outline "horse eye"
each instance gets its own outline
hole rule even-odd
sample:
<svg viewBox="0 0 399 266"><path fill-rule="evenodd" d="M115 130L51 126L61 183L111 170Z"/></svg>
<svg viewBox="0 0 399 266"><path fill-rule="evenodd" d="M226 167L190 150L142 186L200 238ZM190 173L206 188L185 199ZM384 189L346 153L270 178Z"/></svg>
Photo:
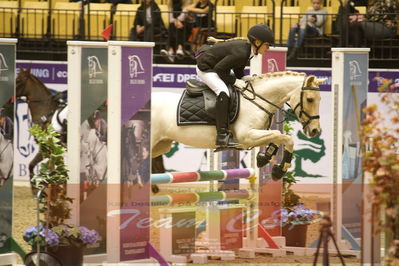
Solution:
<svg viewBox="0 0 399 266"><path fill-rule="evenodd" d="M307 100L310 104L311 103L315 100L312 98L307 98Z"/></svg>

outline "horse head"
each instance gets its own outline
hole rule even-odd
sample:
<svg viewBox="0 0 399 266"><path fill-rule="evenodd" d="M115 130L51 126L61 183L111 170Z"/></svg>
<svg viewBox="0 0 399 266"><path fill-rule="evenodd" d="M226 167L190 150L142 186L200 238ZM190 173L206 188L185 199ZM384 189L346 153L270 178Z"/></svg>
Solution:
<svg viewBox="0 0 399 266"><path fill-rule="evenodd" d="M305 78L303 85L297 88L291 95L289 100L290 104L303 127L303 132L309 137L315 137L321 133L320 124L319 108L321 99L320 94L319 84L323 83L327 79L318 79L312 75Z"/></svg>
<svg viewBox="0 0 399 266"><path fill-rule="evenodd" d="M30 68L29 68L25 70L23 68L19 67L19 73L16 79L16 97L28 96L29 94L29 89L26 85L26 84L30 78L31 77Z"/></svg>

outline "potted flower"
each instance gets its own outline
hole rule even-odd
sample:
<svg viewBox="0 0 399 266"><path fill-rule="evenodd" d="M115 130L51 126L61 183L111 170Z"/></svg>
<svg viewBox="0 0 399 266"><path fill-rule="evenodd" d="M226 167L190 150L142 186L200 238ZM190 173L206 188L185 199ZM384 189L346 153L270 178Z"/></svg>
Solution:
<svg viewBox="0 0 399 266"><path fill-rule="evenodd" d="M52 229L47 228L42 225L29 227L23 234L23 238L27 243L33 247L39 245L41 250L46 250L52 254L64 265L81 265L83 262L83 248L89 245L94 244L98 241L99 235L97 231L89 229L83 226L78 226L62 224L51 228Z"/></svg>
<svg viewBox="0 0 399 266"><path fill-rule="evenodd" d="M320 220L321 216L320 212L309 209L304 206L299 195L295 193L292 187L297 181L295 177L295 172L291 171L287 171L282 180L282 207L279 212L273 213L273 219L275 223L282 226L282 234L286 239L286 246L306 247L306 237L308 225L309 225ZM289 121L284 124L284 130L286 134L291 135L292 127Z"/></svg>
<svg viewBox="0 0 399 266"><path fill-rule="evenodd" d="M67 224L64 221L70 218L71 211L70 204L74 200L66 196L66 186L68 178L68 171L66 167L64 159L65 147L60 144L59 138L59 134L50 126L44 129L34 124L29 131L34 137L39 146L40 151L43 157L44 161L40 166L38 172L31 181L32 186L37 189L38 211L38 225L28 228L24 233L23 237L25 241L33 247L33 253L28 254L26 260L32 260L32 255L37 251L52 255L64 266L72 266L82 265L83 261L83 250L87 245L94 244L99 240L99 234L94 230L90 230L86 227Z"/></svg>

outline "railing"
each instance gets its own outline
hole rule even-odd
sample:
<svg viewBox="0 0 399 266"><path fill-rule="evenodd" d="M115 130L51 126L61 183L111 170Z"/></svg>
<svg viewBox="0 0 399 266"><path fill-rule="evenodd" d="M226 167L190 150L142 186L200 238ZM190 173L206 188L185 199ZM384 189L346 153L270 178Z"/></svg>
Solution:
<svg viewBox="0 0 399 266"><path fill-rule="evenodd" d="M130 33L138 5L130 5L131 10L112 9L110 3L108 6L91 4L83 6L79 3L65 3L54 8L38 8L0 7L0 37L16 37L26 41L57 42L65 42L65 40L103 40L101 33L109 24L113 24L112 40L127 40L131 38ZM276 44L280 46L286 45L291 24L298 21L305 13L291 12L297 10L287 7L277 7L269 9L265 6L241 7L240 12L236 12L236 6L224 6L216 5L212 16L214 23L205 29L208 35L224 38L237 37L246 37L247 30L254 24L265 23L275 30ZM346 47L351 46L349 39L350 31L336 32L333 25L338 15L330 12L327 16L323 35L316 38L306 38L303 46L298 53L298 58L305 60L331 60L330 47ZM399 61L399 42L398 35L387 38L368 38L364 45L371 47L370 60L392 60ZM156 43L157 49L155 55L159 57L159 49L168 48L168 40L166 34L154 34L153 39ZM192 45L188 40L194 24L186 23L184 31L185 49L192 53ZM167 29L169 24L169 16L166 5L161 5L161 16ZM399 14L391 14L398 18ZM44 52L49 52L47 48Z"/></svg>

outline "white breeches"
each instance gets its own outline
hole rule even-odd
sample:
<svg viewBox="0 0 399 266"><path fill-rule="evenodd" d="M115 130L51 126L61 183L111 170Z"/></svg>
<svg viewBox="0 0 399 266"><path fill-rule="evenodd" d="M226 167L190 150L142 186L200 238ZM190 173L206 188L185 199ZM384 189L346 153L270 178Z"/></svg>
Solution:
<svg viewBox="0 0 399 266"><path fill-rule="evenodd" d="M196 71L199 78L210 88L214 91L216 95L218 95L222 92L225 92L229 97L229 91L224 81L220 78L218 74L214 72L205 72L201 71L198 67L196 67Z"/></svg>

